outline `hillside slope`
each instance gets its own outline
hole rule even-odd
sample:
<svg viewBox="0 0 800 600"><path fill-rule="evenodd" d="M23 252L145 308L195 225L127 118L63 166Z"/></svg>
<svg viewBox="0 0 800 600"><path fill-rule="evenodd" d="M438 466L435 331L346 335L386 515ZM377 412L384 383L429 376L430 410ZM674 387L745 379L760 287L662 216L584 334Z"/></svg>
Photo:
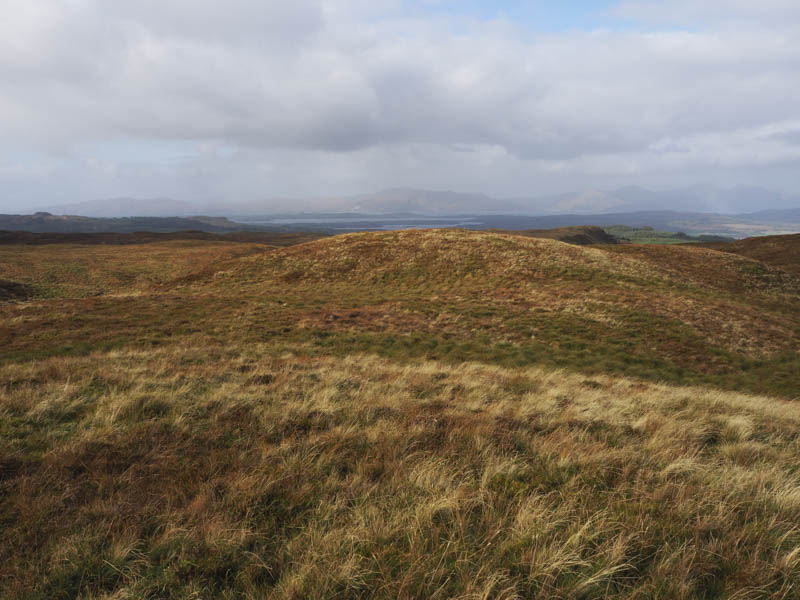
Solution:
<svg viewBox="0 0 800 600"><path fill-rule="evenodd" d="M616 237L606 232L603 228L596 226L575 226L573 227L563 227L552 229L513 230L491 229L485 230L494 233L501 233L519 235L536 238L551 239L578 245L607 244L616 244L620 242Z"/></svg>
<svg viewBox="0 0 800 600"><path fill-rule="evenodd" d="M800 278L754 259L704 248L616 245L589 247L511 234L456 230L355 233L284 247L226 241L178 240L120 245L86 244L0 244L0 540L0 597L15 600L62 598L242 598L248 599L402 598L772 598L795 599L800 583L800 445L800 310Z"/></svg>
<svg viewBox="0 0 800 600"><path fill-rule="evenodd" d="M84 298L88 297L151 294L157 286L180 279L201 274L214 274L226 261L250 254L263 252L265 245L258 243L229 243L212 240L180 239L157 243L141 241L132 246L116 244L113 237L110 243L95 243L88 245L73 242L58 243L0 244L0 276L27 289L27 297L46 299ZM48 305L41 305L47 311Z"/></svg>
<svg viewBox="0 0 800 600"><path fill-rule="evenodd" d="M186 343L240 343L269 340L288 345L300 344L315 353L375 352L396 358L469 359L512 365L538 364L579 369L587 373L608 372L685 383L710 383L724 387L797 396L800 337L799 278L748 258L696 247L662 248L628 245L592 248L514 235L454 230L347 234L281 249L252 245L175 242L138 246L135 252L109 246L0 246L0 277L30 286L37 300L24 306L0 305L2 355L18 358L128 344L163 344L187 338Z"/></svg>
<svg viewBox="0 0 800 600"><path fill-rule="evenodd" d="M749 257L782 269L797 276L800 276L800 234L768 236L748 238L729 244L706 244L705 247Z"/></svg>

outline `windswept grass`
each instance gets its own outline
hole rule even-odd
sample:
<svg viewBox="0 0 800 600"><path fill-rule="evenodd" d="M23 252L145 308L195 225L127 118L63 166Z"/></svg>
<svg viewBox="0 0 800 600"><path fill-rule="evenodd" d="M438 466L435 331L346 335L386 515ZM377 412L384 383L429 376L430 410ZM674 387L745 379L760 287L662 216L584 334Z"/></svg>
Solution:
<svg viewBox="0 0 800 600"><path fill-rule="evenodd" d="M351 234L281 249L250 244L185 241L129 246L0 247L0 433L0 599L65 598L462 598L796 598L800 596L800 346L800 279L755 260L701 248L622 246L587 248L512 235L458 231Z"/></svg>
<svg viewBox="0 0 800 600"><path fill-rule="evenodd" d="M0 471L2 475L0 574L3 598L103 597L168 598L205 597L282 598L477 598L554 597L687 598L796 597L800 580L800 475L798 471L800 408L792 403L701 388L678 388L599 376L589 379L566 372L427 362L404 366L373 357L312 360L295 355L271 356L267 347L245 349L121 351L78 358L57 358L2 368Z"/></svg>

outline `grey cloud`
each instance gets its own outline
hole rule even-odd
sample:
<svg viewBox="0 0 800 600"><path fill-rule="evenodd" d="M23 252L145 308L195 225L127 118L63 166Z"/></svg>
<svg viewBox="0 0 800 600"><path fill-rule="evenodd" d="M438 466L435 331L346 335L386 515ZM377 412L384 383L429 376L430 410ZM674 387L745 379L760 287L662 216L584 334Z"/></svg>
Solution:
<svg viewBox="0 0 800 600"><path fill-rule="evenodd" d="M324 24L322 7L317 0L294 0L290 2L239 0L227 0L223 4L217 0L120 0L115 2L103 2L94 6L100 18L122 29L138 29L140 34L163 39L182 39L199 40L203 42L235 46L254 44L280 55L296 51L323 29Z"/></svg>
<svg viewBox="0 0 800 600"><path fill-rule="evenodd" d="M457 173L459 164L493 173L497 181L511 173L610 175L747 164L783 164L796 158L792 134L765 139L764 129L800 120L800 53L796 1L767 0L759 4L766 19L785 21L773 30L747 25L756 9L744 0L673 3L678 13L712 23L698 31L597 31L531 36L502 21L488 24L471 21L456 32L446 21L412 17L408 3L318 0L279 1L149 0L100 1L0 0L0 127L5 132L0 149L18 146L37 151L67 153L100 141L132 139L223 144L236 148L242 169L231 160L209 159L204 168L230 189L243 168L261 168L241 157L251 152L279 165L270 177L297 177L305 161L343 187L365 185L379 172L387 185L406 185L392 173L434 180ZM662 19L658 2L628 2L618 8L621 14L646 20ZM169 176L160 167L146 172L162 185Z"/></svg>
<svg viewBox="0 0 800 600"><path fill-rule="evenodd" d="M800 129L795 129L787 131L774 133L767 136L767 139L781 142L795 146L800 146Z"/></svg>
<svg viewBox="0 0 800 600"><path fill-rule="evenodd" d="M409 32L407 23L364 24L364 34L348 28L346 40L338 31L350 23L323 22L324 10L316 2L232 2L215 12L218 2L181 0L102 3L86 0L82 10L51 11L46 32L32 39L50 47L38 61L24 56L18 72L30 71L30 80L20 77L7 93L21 105L36 108L42 129L58 130L52 120L75 123L75 135L88 131L104 137L117 134L176 139L219 139L247 145L348 151L384 143L497 144L525 158L554 158L642 150L662 136L761 124L765 118L780 120L797 115L792 98L800 89L788 69L800 67L800 53L783 40L752 34L578 34L534 40L479 30L472 36L458 36L428 26ZM280 35L280 48L294 48L290 53L266 50L261 42ZM783 63L773 78L763 75L774 71L775 61ZM82 34L69 44L72 33Z"/></svg>
<svg viewBox="0 0 800 600"><path fill-rule="evenodd" d="M771 28L780 25L796 26L797 19L800 18L800 5L794 0L704 0L673 0L666 2L659 0L625 0L616 7L614 12L623 17L652 22L662 22L695 25L699 20L716 23L735 23L744 22L751 26L761 24Z"/></svg>

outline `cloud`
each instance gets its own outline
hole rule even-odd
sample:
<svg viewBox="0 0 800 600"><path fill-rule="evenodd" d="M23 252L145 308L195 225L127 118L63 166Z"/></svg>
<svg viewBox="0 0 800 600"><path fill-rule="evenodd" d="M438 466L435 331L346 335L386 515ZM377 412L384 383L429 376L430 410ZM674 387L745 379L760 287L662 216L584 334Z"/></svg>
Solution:
<svg viewBox="0 0 800 600"><path fill-rule="evenodd" d="M795 146L800 146L800 123L793 123L784 128L780 128L776 131L771 131L764 135L763 138L768 141L772 141Z"/></svg>
<svg viewBox="0 0 800 600"><path fill-rule="evenodd" d="M233 0L0 0L0 151L20 148L48 155L81 155L94 144L140 140L161 143L213 144L235 148L239 157L247 155L288 164L305 155L309 164L330 164L356 174L368 163L373 170L389 174L393 164L417 164L416 180L440 180L472 161L482 164L491 183L521 165L540 173L645 173L650 170L743 164L783 164L796 158L795 137L775 135L765 141L763 130L800 119L800 54L797 3L779 0L691 2L680 0L669 5L692 30L663 30L656 27L533 35L505 20L482 21L469 15L432 17L409 3L318 0L277 1ZM657 2L624 2L616 14L655 24L668 16ZM230 160L216 159L218 167L241 173ZM428 167L414 158L423 147L430 160ZM361 172L362 182L373 182L372 175Z"/></svg>
<svg viewBox="0 0 800 600"><path fill-rule="evenodd" d="M774 28L776 24L795 28L800 15L800 4L792 0L761 0L757 2L750 0L704 0L700 2L693 0L673 0L666 2L655 0L625 0L613 11L621 17L647 22L674 23L693 26L702 23L722 24L745 23L748 27L759 26Z"/></svg>

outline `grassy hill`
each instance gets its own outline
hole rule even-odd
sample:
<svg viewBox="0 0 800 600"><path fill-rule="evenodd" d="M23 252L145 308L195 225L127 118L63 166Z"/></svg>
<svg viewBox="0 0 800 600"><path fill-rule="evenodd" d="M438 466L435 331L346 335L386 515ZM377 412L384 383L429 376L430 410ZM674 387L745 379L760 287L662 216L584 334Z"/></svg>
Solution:
<svg viewBox="0 0 800 600"><path fill-rule="evenodd" d="M580 245L503 233L438 230L347 234L280 248L259 243L183 240L117 245L0 245L0 290L25 290L0 296L0 577L0 596L12 598L235 598L507 598L540 596L570 598L794 598L800 584L800 451L797 444L800 388L800 278L749 257L694 246Z"/></svg>
<svg viewBox="0 0 800 600"><path fill-rule="evenodd" d="M572 227L564 227L549 229L512 230L490 229L485 231L495 233L521 235L529 237L548 239L552 239L578 245L611 244L619 243L618 239L603 228L595 226L576 226Z"/></svg>
<svg viewBox="0 0 800 600"><path fill-rule="evenodd" d="M613 225L602 228L608 235L624 241L642 244L679 244L699 242L704 243L720 243L733 242L734 238L717 235L687 235L686 233L670 231L660 231L648 226L643 226L635 227L624 225Z"/></svg>
<svg viewBox="0 0 800 600"><path fill-rule="evenodd" d="M769 236L743 239L731 244L707 244L705 247L749 257L782 269L797 276L800 276L800 233L791 235Z"/></svg>

